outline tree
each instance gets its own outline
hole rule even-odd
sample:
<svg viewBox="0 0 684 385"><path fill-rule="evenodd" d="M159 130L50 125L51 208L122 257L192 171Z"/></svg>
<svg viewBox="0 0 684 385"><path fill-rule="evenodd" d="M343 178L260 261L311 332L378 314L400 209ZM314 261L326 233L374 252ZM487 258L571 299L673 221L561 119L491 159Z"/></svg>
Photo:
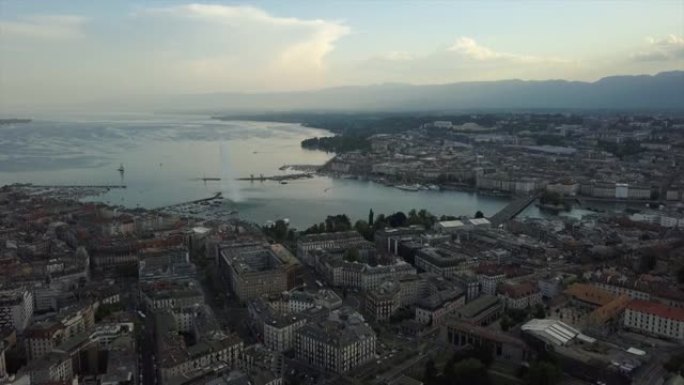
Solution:
<svg viewBox="0 0 684 385"><path fill-rule="evenodd" d="M326 231L326 223L322 222L316 225L317 224L315 224L306 230L305 229L305 234L316 234L325 233Z"/></svg>
<svg viewBox="0 0 684 385"><path fill-rule="evenodd" d="M278 220L276 221L275 226L275 236L277 240L284 240L287 236L288 228L288 224L283 220Z"/></svg>
<svg viewBox="0 0 684 385"><path fill-rule="evenodd" d="M561 146L565 145L565 142L563 137L558 135L554 135L544 134L545 135L540 135L536 137L537 146L538 145L542 145Z"/></svg>
<svg viewBox="0 0 684 385"><path fill-rule="evenodd" d="M420 209L418 212L418 217L422 219L427 219L431 217L433 217L433 215L425 209Z"/></svg>
<svg viewBox="0 0 684 385"><path fill-rule="evenodd" d="M494 348L492 344L485 342L474 348L471 353L473 357L478 359L485 367L489 367L493 363L494 359L493 352Z"/></svg>
<svg viewBox="0 0 684 385"><path fill-rule="evenodd" d="M475 358L470 358L456 362L451 368L445 368L445 378L448 383L452 383L474 385L488 385L490 382L486 367L482 362Z"/></svg>
<svg viewBox="0 0 684 385"><path fill-rule="evenodd" d="M344 214L333 215L327 216L324 223L319 224L318 233L327 232L338 232L347 231L351 229L351 224L350 220L348 216Z"/></svg>
<svg viewBox="0 0 684 385"><path fill-rule="evenodd" d="M355 262L359 261L359 253L357 249L349 249L345 252L344 259L347 261L351 262Z"/></svg>
<svg viewBox="0 0 684 385"><path fill-rule="evenodd" d="M137 277L138 275L138 267L134 265L130 264L125 264L127 265L121 265L116 267L116 272L119 277Z"/></svg>
<svg viewBox="0 0 684 385"><path fill-rule="evenodd" d="M560 380L561 374L560 368L554 363L546 361L538 361L531 365L527 374L527 383L530 385L554 385Z"/></svg>
<svg viewBox="0 0 684 385"><path fill-rule="evenodd" d="M514 323L513 322L510 318L510 317L505 314L504 314L501 319L500 322L500 326L502 331L508 331Z"/></svg>
<svg viewBox="0 0 684 385"><path fill-rule="evenodd" d="M670 357L670 359L663 365L666 370L672 373L684 373L684 353L679 353L681 354L676 354Z"/></svg>
<svg viewBox="0 0 684 385"><path fill-rule="evenodd" d="M409 213L408 215L407 222L408 225L420 225L422 224L422 220L419 216L415 209L412 209Z"/></svg>
<svg viewBox="0 0 684 385"><path fill-rule="evenodd" d="M525 321L528 317L528 311L525 309L520 309L510 308L506 310L506 315L508 315L513 322L513 325L521 323Z"/></svg>
<svg viewBox="0 0 684 385"><path fill-rule="evenodd" d="M424 209L417 211L413 209L409 211L407 219L406 224L411 225L421 225L427 228L433 225L435 218L431 213Z"/></svg>
<svg viewBox="0 0 684 385"><path fill-rule="evenodd" d="M539 319L544 319L546 316L546 311L543 305L541 304L536 304L534 308L533 317Z"/></svg>
<svg viewBox="0 0 684 385"><path fill-rule="evenodd" d="M386 228L387 226L387 220L384 214L379 214L376 219L375 219L372 227L373 231Z"/></svg>
<svg viewBox="0 0 684 385"><path fill-rule="evenodd" d="M544 191L539 199L541 204L546 204L555 206L559 206L564 203L564 201L562 195L558 193L550 191Z"/></svg>
<svg viewBox="0 0 684 385"><path fill-rule="evenodd" d="M681 266L677 272L677 279L680 284L684 284L684 266Z"/></svg>
<svg viewBox="0 0 684 385"><path fill-rule="evenodd" d="M405 226L407 221L407 217L403 212L399 211L387 217L387 221L390 227L400 227Z"/></svg>
<svg viewBox="0 0 684 385"><path fill-rule="evenodd" d="M434 360L430 359L425 363L425 368L424 372L423 381L426 385L436 384L437 382L437 375L438 373Z"/></svg>
<svg viewBox="0 0 684 385"><path fill-rule="evenodd" d="M475 218L478 219L480 218L484 218L484 214L483 212L478 210L475 214Z"/></svg>
<svg viewBox="0 0 684 385"><path fill-rule="evenodd" d="M418 216L421 220L422 224L426 227L431 227L436 221L436 217L425 209L421 209L418 213Z"/></svg>
<svg viewBox="0 0 684 385"><path fill-rule="evenodd" d="M395 324L405 320L412 319L414 318L414 313L410 308L404 307L402 308L401 308L391 315L389 320L391 324Z"/></svg>
<svg viewBox="0 0 684 385"><path fill-rule="evenodd" d="M338 135L330 137L322 137L320 138L316 137L303 140L301 143L302 148L320 150L328 152L332 152L341 153L360 150L361 151L368 151L371 147L370 142L365 136L349 135Z"/></svg>
<svg viewBox="0 0 684 385"><path fill-rule="evenodd" d="M362 220L358 220L355 224L354 226L354 230L355 230L359 233L365 238L370 241L372 241L373 237L373 231L371 227L368 223Z"/></svg>
<svg viewBox="0 0 684 385"><path fill-rule="evenodd" d="M652 270L655 266L657 262L657 257L651 253L643 253L639 258L638 269L640 273L646 273Z"/></svg>
<svg viewBox="0 0 684 385"><path fill-rule="evenodd" d="M100 321L115 312L122 310L122 306L119 304L113 304L111 305L103 304L98 307L98 308L94 316L95 317L95 321Z"/></svg>
<svg viewBox="0 0 684 385"><path fill-rule="evenodd" d="M372 227L373 226L374 218L374 213L372 209L372 207L369 212L368 219L368 225Z"/></svg>

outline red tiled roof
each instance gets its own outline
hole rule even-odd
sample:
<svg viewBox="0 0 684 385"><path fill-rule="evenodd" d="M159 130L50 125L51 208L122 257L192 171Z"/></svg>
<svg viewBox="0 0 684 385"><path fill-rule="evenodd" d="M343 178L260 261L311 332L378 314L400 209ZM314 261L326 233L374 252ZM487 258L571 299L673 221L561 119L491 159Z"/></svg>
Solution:
<svg viewBox="0 0 684 385"><path fill-rule="evenodd" d="M630 301L630 297L625 294L623 294L610 302L594 310L589 316L589 320L596 323L603 324L607 321L621 314Z"/></svg>
<svg viewBox="0 0 684 385"><path fill-rule="evenodd" d="M531 283L525 282L526 283L512 284L504 284L499 287L499 292L500 292L510 298L520 298L532 295L539 292L539 288Z"/></svg>
<svg viewBox="0 0 684 385"><path fill-rule="evenodd" d="M578 300L599 306L605 306L617 297L609 292L591 284L575 283L567 288L564 293Z"/></svg>
<svg viewBox="0 0 684 385"><path fill-rule="evenodd" d="M663 318L675 320L684 322L684 309L669 306L656 302L637 300L633 300L628 304L627 308L634 311L642 313L651 314Z"/></svg>

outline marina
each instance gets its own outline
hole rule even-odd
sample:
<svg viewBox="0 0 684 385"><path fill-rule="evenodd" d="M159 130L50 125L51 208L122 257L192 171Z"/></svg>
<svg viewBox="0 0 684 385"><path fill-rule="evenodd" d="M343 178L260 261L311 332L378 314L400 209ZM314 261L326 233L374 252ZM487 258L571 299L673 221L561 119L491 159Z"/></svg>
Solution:
<svg viewBox="0 0 684 385"><path fill-rule="evenodd" d="M399 184L400 185L395 185L394 187L400 190L407 191L413 191L411 192L420 191L426 191L428 190L433 191L437 191L441 190L441 187L437 185L433 184L426 185L416 184L411 185Z"/></svg>
<svg viewBox="0 0 684 385"><path fill-rule="evenodd" d="M30 184L16 184L16 186L20 186L29 191L31 195L38 196L45 196L56 197L67 200L81 200L87 198L95 198L103 195L113 190L119 190L126 189L126 185L35 185L28 183Z"/></svg>

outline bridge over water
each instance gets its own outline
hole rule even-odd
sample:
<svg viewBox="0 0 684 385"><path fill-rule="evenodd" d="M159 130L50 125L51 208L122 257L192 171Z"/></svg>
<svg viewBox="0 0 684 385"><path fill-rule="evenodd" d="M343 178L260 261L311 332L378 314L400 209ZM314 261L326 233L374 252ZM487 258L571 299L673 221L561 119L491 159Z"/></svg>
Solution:
<svg viewBox="0 0 684 385"><path fill-rule="evenodd" d="M490 218L489 219L493 227L497 227L507 221L510 220L525 209L537 199L539 195L537 194L526 196L522 196L517 198L512 201L506 206Z"/></svg>

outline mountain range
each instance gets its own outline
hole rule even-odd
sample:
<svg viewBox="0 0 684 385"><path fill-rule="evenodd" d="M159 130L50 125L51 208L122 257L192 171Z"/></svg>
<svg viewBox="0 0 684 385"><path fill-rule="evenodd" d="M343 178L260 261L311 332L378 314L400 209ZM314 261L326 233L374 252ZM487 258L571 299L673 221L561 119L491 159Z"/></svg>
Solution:
<svg viewBox="0 0 684 385"><path fill-rule="evenodd" d="M623 110L684 110L684 71L671 71L654 75L620 76L606 77L594 82L556 80L536 81L511 80L466 82L436 85L387 84L364 86L348 86L309 91L270 93L217 93L173 96L162 101L159 107L196 111L229 112L263 112L304 110L421 111L483 109L600 109Z"/></svg>

